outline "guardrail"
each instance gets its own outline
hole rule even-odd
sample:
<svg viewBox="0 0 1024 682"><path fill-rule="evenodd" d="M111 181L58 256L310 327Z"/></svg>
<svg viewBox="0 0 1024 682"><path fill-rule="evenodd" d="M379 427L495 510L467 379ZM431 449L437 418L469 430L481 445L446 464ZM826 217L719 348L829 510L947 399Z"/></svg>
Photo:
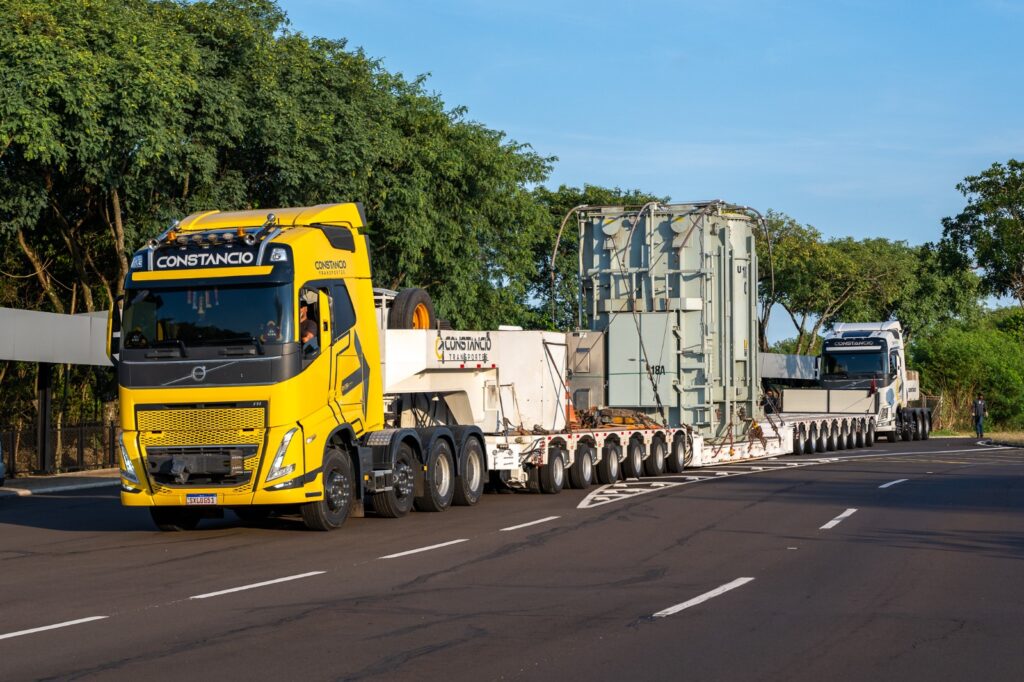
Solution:
<svg viewBox="0 0 1024 682"><path fill-rule="evenodd" d="M13 477L19 473L56 473L41 471L41 461L53 461L57 472L79 471L117 466L117 436L116 421L105 423L83 423L50 429L49 441L53 459L40 457L37 444L38 432L36 428L0 430L0 445L3 459L7 469L6 476Z"/></svg>

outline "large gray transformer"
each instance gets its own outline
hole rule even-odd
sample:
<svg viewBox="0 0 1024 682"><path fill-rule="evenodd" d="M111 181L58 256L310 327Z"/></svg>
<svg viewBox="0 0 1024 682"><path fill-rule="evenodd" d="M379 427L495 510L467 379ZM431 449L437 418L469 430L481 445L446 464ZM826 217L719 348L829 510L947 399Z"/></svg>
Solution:
<svg viewBox="0 0 1024 682"><path fill-rule="evenodd" d="M691 426L706 438L746 438L757 407L759 382L756 352L757 267L754 235L759 219L751 210L717 201L686 204L649 204L639 209L609 206L587 207L579 211L580 330L569 335L570 388L577 409L600 406L636 409L669 426Z"/></svg>

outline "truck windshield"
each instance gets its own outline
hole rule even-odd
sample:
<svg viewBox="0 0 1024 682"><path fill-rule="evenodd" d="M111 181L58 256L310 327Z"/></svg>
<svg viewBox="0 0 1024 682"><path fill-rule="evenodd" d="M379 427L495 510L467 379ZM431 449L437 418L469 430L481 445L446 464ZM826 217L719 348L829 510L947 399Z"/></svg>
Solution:
<svg viewBox="0 0 1024 682"><path fill-rule="evenodd" d="M260 346L292 342L292 318L291 287L285 283L249 285L167 288L139 288L126 290L123 314L123 348L185 347L248 343Z"/></svg>
<svg viewBox="0 0 1024 682"><path fill-rule="evenodd" d="M833 377L846 377L884 375L885 371L885 354L878 352L830 352L825 354L824 359L823 375Z"/></svg>

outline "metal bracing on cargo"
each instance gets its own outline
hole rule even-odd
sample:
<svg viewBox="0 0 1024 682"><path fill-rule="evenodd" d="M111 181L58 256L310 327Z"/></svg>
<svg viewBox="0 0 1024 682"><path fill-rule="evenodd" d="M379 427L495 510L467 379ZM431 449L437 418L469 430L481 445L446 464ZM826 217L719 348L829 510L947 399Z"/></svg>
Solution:
<svg viewBox="0 0 1024 682"><path fill-rule="evenodd" d="M602 336L605 363L590 363L589 372L574 372L574 391L584 390L589 403L636 408L667 424L692 426L707 438L738 437L748 429L757 407L758 368L755 360L757 267L754 237L757 219L746 209L717 201L670 205L648 204L639 209L611 206L579 208L579 316L582 327ZM608 393L598 398L589 394L597 381L596 370ZM587 348L576 340L571 351L577 363Z"/></svg>

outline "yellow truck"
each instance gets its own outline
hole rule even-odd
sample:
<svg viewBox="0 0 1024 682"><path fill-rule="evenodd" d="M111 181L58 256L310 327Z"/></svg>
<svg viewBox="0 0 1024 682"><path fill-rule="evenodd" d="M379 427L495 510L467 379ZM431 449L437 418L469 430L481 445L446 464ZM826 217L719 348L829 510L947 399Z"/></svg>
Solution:
<svg viewBox="0 0 1024 682"><path fill-rule="evenodd" d="M382 293L373 289L361 205L348 203L265 211L203 212L183 219L133 255L123 298L111 313L108 354L117 362L120 407L121 499L125 506L149 507L156 525L163 530L193 529L202 518L233 509L241 518L256 520L275 511L298 511L309 529L334 529L369 504L378 515L400 517L413 508L439 512L453 503L471 505L479 499L487 474L482 433L475 424L443 426L436 421L406 427L386 425L379 327L419 330L422 344L437 325L429 296L421 289Z"/></svg>

